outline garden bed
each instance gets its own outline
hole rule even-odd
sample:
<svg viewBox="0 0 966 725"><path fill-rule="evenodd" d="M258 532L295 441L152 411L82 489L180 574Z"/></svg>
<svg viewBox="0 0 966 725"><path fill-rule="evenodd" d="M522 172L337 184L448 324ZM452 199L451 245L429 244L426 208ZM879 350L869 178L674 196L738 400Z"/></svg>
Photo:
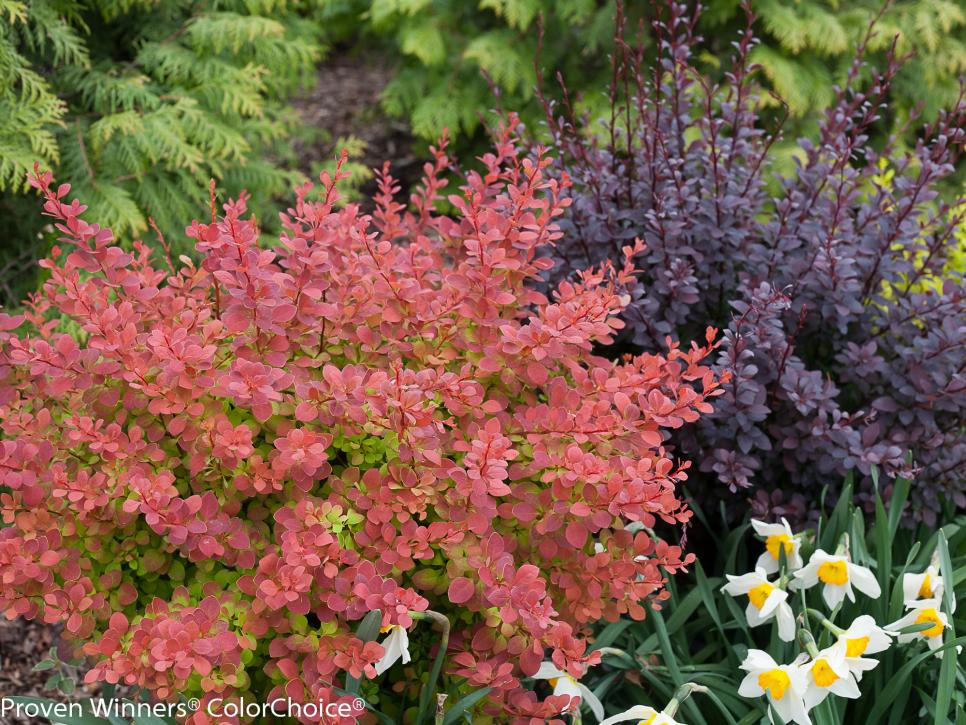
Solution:
<svg viewBox="0 0 966 725"><path fill-rule="evenodd" d="M95 713L105 701L142 707L130 725L360 725L612 725L625 722L686 725L820 725L966 722L963 583L966 578L966 285L966 196L958 192L966 143L966 91L919 131L884 128L905 115L902 48L874 44L877 15L842 31L857 60L837 91L838 63L814 69L805 118L782 127L771 90L792 68L757 39L755 18L718 16L710 45L691 3L657 2L647 17L611 4L559 14L544 0L427 14L419 4L380 3L368 13L271 3L98 3L61 18L62 0L8 1L0 12L16 29L0 35L0 68L16 68L44 113L0 134L0 183L18 177L0 207L41 262L36 274L0 277L0 470L0 698L26 697L31 708L67 703L88 713L65 725L122 725ZM26 137L28 151L7 160L11 132ZM25 100L0 88L0 112ZM499 91L500 117L478 112L493 99ZM388 164L392 184L368 172Z"/></svg>
<svg viewBox="0 0 966 725"><path fill-rule="evenodd" d="M56 691L53 692L43 689L50 673L33 671L34 666L46 656L50 649L60 643L60 627L50 626L40 622L21 619L9 620L0 617L0 695L15 695L33 697L50 697L63 701L68 697ZM7 716L0 718L0 725L36 725L39 721L32 722Z"/></svg>
<svg viewBox="0 0 966 725"><path fill-rule="evenodd" d="M384 162L389 161L393 175L402 181L405 189L418 177L423 159L407 125L401 120L387 115L379 106L380 95L392 77L392 65L388 59L348 52L334 54L320 65L315 85L293 98L292 105L308 131L307 138L295 138L293 142L299 161L299 169L311 178L316 179L320 169L334 160L342 150L336 144L341 139L354 138L364 142L363 153L351 159L368 169L381 169ZM369 180L359 189L362 201L370 199L375 189L375 181Z"/></svg>

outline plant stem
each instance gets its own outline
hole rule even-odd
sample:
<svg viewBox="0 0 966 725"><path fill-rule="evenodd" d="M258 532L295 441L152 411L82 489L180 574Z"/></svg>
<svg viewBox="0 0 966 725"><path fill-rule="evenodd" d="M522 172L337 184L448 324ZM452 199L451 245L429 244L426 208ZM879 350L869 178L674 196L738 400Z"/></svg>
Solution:
<svg viewBox="0 0 966 725"><path fill-rule="evenodd" d="M633 666L637 666L637 661L627 652L621 649L613 647L602 647L595 651L600 653L602 657L605 656L611 656L628 662Z"/></svg>
<svg viewBox="0 0 966 725"><path fill-rule="evenodd" d="M416 722L421 723L423 719L429 716L430 700L436 690L436 686L448 646L450 631L450 622L446 616L433 610L427 610L423 612L410 611L409 615L414 621L428 620L438 627L441 632L437 653L428 679L420 695Z"/></svg>
<svg viewBox="0 0 966 725"><path fill-rule="evenodd" d="M819 656L819 651L812 635L807 629L799 629L798 634L798 638L803 647L813 659Z"/></svg>
<svg viewBox="0 0 966 725"><path fill-rule="evenodd" d="M842 636L846 631L836 625L826 617L823 613L811 608L807 608L806 611L807 615L820 624L837 637Z"/></svg>
<svg viewBox="0 0 966 725"><path fill-rule="evenodd" d="M691 694L701 692L706 692L708 688L691 682L687 682L680 686L672 698L667 704L662 712L670 717L674 716L680 706Z"/></svg>

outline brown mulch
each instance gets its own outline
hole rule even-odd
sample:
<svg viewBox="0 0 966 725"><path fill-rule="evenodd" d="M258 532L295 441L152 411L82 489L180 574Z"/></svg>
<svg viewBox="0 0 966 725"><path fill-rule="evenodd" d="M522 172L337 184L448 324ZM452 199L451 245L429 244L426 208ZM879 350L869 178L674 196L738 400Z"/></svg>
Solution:
<svg viewBox="0 0 966 725"><path fill-rule="evenodd" d="M46 657L51 647L57 645L63 659L69 649L60 643L59 629L43 623L19 619L10 621L0 616L0 698L8 696L26 696L62 700L66 699L60 693L44 691L43 686L51 672L32 672L33 667ZM46 721L35 719L14 718L8 715L0 718L0 725L35 725Z"/></svg>
<svg viewBox="0 0 966 725"><path fill-rule="evenodd" d="M310 140L297 139L294 144L301 170L312 178L317 178L321 165L334 159L341 150L337 145L338 139L353 136L365 142L366 148L362 156L354 159L369 168L381 169L384 161L391 161L391 174L402 182L403 193L418 177L425 158L418 141L414 140L404 120L388 116L379 105L380 95L394 73L388 61L372 55L363 58L357 53L333 53L319 68L316 85L294 98L291 105L300 113L306 127L316 132ZM374 182L370 181L362 187L362 199L368 198L376 188Z"/></svg>

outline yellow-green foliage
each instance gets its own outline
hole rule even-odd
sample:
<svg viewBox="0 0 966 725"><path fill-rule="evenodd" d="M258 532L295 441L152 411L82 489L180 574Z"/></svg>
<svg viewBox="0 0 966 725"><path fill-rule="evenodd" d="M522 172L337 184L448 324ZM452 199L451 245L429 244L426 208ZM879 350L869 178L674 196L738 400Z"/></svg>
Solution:
<svg viewBox="0 0 966 725"><path fill-rule="evenodd" d="M879 0L756 0L751 4L757 17L757 31L764 34L766 41L754 49L752 56L793 116L806 117L826 108L834 97L834 84L842 81L849 68L856 47L866 34L870 21L884 5ZM959 92L959 77L966 72L966 0L895 0L878 21L875 33L868 46L872 59L880 59L896 37L898 54L912 53L912 57L898 78L893 90L898 109L904 114L921 102L927 115L953 103ZM727 51L733 30L745 23L740 4L734 0L708 0L702 24L706 37L720 44L719 51Z"/></svg>
<svg viewBox="0 0 966 725"><path fill-rule="evenodd" d="M953 236L948 242L950 250L948 260L941 273L926 271L910 289L917 292L929 289L941 290L944 279L954 276L962 276L966 271L966 201L951 209L948 214L951 221L958 220ZM916 255L920 269L926 260L924 251Z"/></svg>
<svg viewBox="0 0 966 725"><path fill-rule="evenodd" d="M947 241L948 255L942 269L938 271L925 267L928 261L928 253L921 248L915 255L918 278L909 288L911 292L922 292L930 290L941 290L945 279L962 276L966 271L966 201L961 201L946 212L953 231L951 238ZM878 163L879 173L870 178L874 187L868 191L871 195L880 191L888 193L892 190L895 170L889 166L886 158L881 158ZM886 298L891 298L894 290L893 286L887 286L882 290ZM966 187L964 187L960 199L966 199Z"/></svg>

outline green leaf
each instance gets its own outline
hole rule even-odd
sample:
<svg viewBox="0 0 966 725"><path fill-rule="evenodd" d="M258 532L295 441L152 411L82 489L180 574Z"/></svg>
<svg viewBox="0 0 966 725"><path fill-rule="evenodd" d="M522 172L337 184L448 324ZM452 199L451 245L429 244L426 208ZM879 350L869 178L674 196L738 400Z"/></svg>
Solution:
<svg viewBox="0 0 966 725"><path fill-rule="evenodd" d="M673 635L679 632L683 627L691 618L694 612L701 603L701 593L699 589L695 588L690 591L683 599L677 600L671 600L673 604L669 607L671 614L667 621L667 629L669 633Z"/></svg>
<svg viewBox="0 0 966 725"><path fill-rule="evenodd" d="M924 631L931 628L936 625L930 622L924 622L920 623L916 623L905 626L896 631L901 634L912 634Z"/></svg>
<svg viewBox="0 0 966 725"><path fill-rule="evenodd" d="M896 698L896 705L891 709L889 725L902 725L905 720L904 716L906 703L907 703L912 690L912 679L908 678L897 686L900 690Z"/></svg>
<svg viewBox="0 0 966 725"><path fill-rule="evenodd" d="M952 620L951 613L953 612L955 592L953 584L955 576L949 549L947 537L941 529L938 533L937 549L939 557L940 567L940 572L945 584L942 605L945 612L950 615L950 620Z"/></svg>
<svg viewBox="0 0 966 725"><path fill-rule="evenodd" d="M763 720L760 712L753 711L749 713L738 722L738 725L755 725Z"/></svg>
<svg viewBox="0 0 966 725"><path fill-rule="evenodd" d="M847 528L849 507L852 505L853 488L851 472L846 477L838 500L832 512L827 519L824 526L821 530L818 542L819 547L829 552L834 551L838 541Z"/></svg>
<svg viewBox="0 0 966 725"><path fill-rule="evenodd" d="M890 590L889 586L892 574L892 548L893 542L890 532L888 518L878 488L878 478L875 467L872 471L873 482L875 486L875 527L876 557L877 565L876 572L881 591L886 593ZM888 614L889 603L884 596L880 596L878 603L880 618L885 619Z"/></svg>
<svg viewBox="0 0 966 725"><path fill-rule="evenodd" d="M966 636L949 640L936 650L928 650L905 663L890 679L885 687L877 693L875 705L866 720L867 723L876 723L881 722L881 718L900 692L902 684L909 680L913 671L929 658L939 653L944 653L944 659L955 660L955 647L966 644Z"/></svg>
<svg viewBox="0 0 966 725"><path fill-rule="evenodd" d="M649 668L642 668L640 671L641 677L648 681L653 689L653 699L667 701L672 697L676 688L670 686L666 677L660 676Z"/></svg>
<svg viewBox="0 0 966 725"><path fill-rule="evenodd" d="M253 15L243 15L231 12L214 12L194 16L186 25L187 31L186 35L191 45L196 51L209 50L219 53L228 50L238 55L243 48L258 42L265 42L274 39L281 39L285 34L285 26L280 22L272 18Z"/></svg>
<svg viewBox="0 0 966 725"><path fill-rule="evenodd" d="M628 619L622 619L615 622L609 623L595 638L591 651L612 645L617 639L633 622Z"/></svg>
<svg viewBox="0 0 966 725"><path fill-rule="evenodd" d="M105 701L109 701L113 699L116 692L116 685L108 683L105 683L100 690L99 697Z"/></svg>
<svg viewBox="0 0 966 725"><path fill-rule="evenodd" d="M684 680L681 673L680 666L669 638L665 622L662 613L656 609L651 615L651 619L658 638L660 655L667 667L670 675L671 682L675 689L682 684Z"/></svg>
<svg viewBox="0 0 966 725"><path fill-rule="evenodd" d="M728 725L737 725L728 708L723 702L713 687L709 687L705 693L702 693L702 697L706 697L713 702L726 720ZM692 680L697 679L692 676Z"/></svg>
<svg viewBox="0 0 966 725"><path fill-rule="evenodd" d="M416 725L420 725L425 719L430 717L434 708L434 695L436 691L437 683L449 642L449 623L448 618L443 625L443 630L438 642L438 650L431 669L428 680L421 690L417 714L415 720Z"/></svg>
<svg viewBox="0 0 966 725"><path fill-rule="evenodd" d="M447 711L443 720L443 725L452 725L458 721L464 713L468 712L471 708L488 695L492 690L492 688L482 688L467 695L455 702L451 708Z"/></svg>
<svg viewBox="0 0 966 725"><path fill-rule="evenodd" d="M889 509L888 513L890 534L892 539L894 539L900 523L905 504L907 500L910 489L911 481L900 476L896 478L893 487L892 494L889 501Z"/></svg>
<svg viewBox="0 0 966 725"><path fill-rule="evenodd" d="M952 700L957 671L957 657L952 653L944 657L940 669L935 704L935 725L945 725ZM948 616L948 638L955 639L954 619L952 613L954 592L953 588L953 570L947 540L944 534L940 530L937 547L939 556L941 573L944 583L944 590L942 608Z"/></svg>
<svg viewBox="0 0 966 725"><path fill-rule="evenodd" d="M737 567L738 552L742 547L744 536L750 527L750 523L746 523L741 526L732 530L724 542L722 549L725 553L724 567L724 571L729 572L734 572Z"/></svg>
<svg viewBox="0 0 966 725"><path fill-rule="evenodd" d="M700 562L696 560L694 565L696 582L704 605L716 627L724 639L727 638L720 614L718 610L713 587L720 583L720 580L714 580L714 584L708 579ZM732 654L731 650L729 647L729 653Z"/></svg>
<svg viewBox="0 0 966 725"><path fill-rule="evenodd" d="M760 65L763 72L771 82L776 92L788 106L792 116L803 116L815 108L828 106L834 98L833 85L827 68L818 57L807 55L798 56L786 54L779 49L765 45L756 45L750 55L752 62Z"/></svg>

